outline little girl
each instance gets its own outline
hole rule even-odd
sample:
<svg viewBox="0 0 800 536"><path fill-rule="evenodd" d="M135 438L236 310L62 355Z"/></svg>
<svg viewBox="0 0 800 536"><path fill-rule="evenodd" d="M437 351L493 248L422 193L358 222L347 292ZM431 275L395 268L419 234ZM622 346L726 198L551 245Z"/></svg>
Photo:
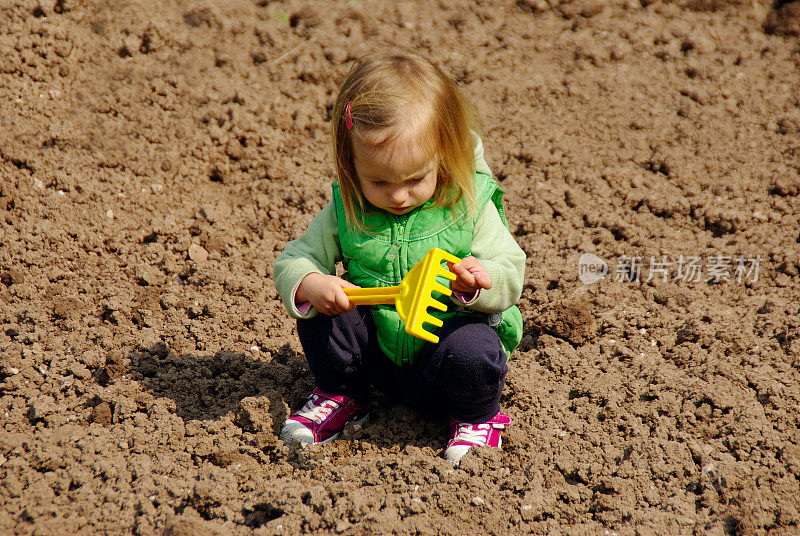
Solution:
<svg viewBox="0 0 800 536"><path fill-rule="evenodd" d="M289 417L283 426L282 438L307 444L334 440L349 421L360 424L368 415L370 384L414 408L444 410L450 418L451 437L444 456L456 464L473 445L501 447L500 433L512 420L499 407L509 355L521 339L522 319L516 305L522 290L525 255L508 230L501 200L502 194L484 159L477 116L451 79L430 62L412 53L377 53L359 59L341 89L332 112L333 147L338 181L333 184L333 198L300 238L289 242L275 263L274 283L289 313L298 319L298 334L316 385L303 408ZM394 306L353 306L343 288L395 286L431 247L438 247L462 259L460 264L447 263L450 271L457 276L447 313L428 309L445 323L435 333L440 339L436 345L408 335ZM337 278L336 264L341 261L347 273Z"/></svg>

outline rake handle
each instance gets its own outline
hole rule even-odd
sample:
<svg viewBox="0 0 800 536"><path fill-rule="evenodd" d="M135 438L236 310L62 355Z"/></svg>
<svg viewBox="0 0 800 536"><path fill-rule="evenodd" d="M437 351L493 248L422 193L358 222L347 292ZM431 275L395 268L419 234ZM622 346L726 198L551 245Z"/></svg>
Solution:
<svg viewBox="0 0 800 536"><path fill-rule="evenodd" d="M396 299L401 293L401 287L397 284L396 286L367 288L349 288L343 289L345 293L353 304L358 305L367 305L394 304Z"/></svg>

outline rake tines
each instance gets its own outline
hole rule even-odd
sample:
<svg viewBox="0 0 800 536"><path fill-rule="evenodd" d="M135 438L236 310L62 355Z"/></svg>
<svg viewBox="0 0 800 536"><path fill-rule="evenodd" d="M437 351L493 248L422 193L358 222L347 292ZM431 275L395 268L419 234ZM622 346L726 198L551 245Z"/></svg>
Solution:
<svg viewBox="0 0 800 536"><path fill-rule="evenodd" d="M451 289L435 280L439 276L455 281L456 276L441 265L442 261L459 263L460 259L438 248L432 248L427 252L426 256L409 271L399 285L389 287L345 289L345 292L353 303L357 305L367 304L371 305L395 303L399 316L404 320L407 333L433 343L438 343L439 338L424 328L422 324L429 324L439 328L444 323L427 311L429 307L443 312L447 310L447 306L432 296L434 291L447 296L452 294Z"/></svg>

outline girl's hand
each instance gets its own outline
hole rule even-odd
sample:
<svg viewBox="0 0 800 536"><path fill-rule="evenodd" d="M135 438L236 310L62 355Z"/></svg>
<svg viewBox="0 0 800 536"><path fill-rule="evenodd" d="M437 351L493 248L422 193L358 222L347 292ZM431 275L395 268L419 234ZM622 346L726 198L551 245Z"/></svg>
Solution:
<svg viewBox="0 0 800 536"><path fill-rule="evenodd" d="M457 276L457 279L451 282L451 289L466 294L473 294L480 289L490 289L492 286L492 281L487 271L473 255L463 258L460 264L455 264L448 262L448 267L451 272Z"/></svg>
<svg viewBox="0 0 800 536"><path fill-rule="evenodd" d="M343 288L358 288L357 286L336 276L315 273L311 273L303 278L297 290L295 297L296 301L300 303L307 301L321 313L331 316L350 311L356 307L344 293Z"/></svg>

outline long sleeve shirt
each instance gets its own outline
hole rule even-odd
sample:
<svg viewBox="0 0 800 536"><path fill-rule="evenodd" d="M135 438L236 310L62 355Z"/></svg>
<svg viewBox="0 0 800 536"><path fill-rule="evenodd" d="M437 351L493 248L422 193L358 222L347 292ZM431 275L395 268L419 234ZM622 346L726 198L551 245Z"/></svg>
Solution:
<svg viewBox="0 0 800 536"><path fill-rule="evenodd" d="M525 254L503 223L496 207L489 201L476 219L472 244L472 253L486 269L492 281L491 289L482 289L473 296L452 296L455 303L466 306L473 310L488 313L499 313L514 305L520 298L524 278ZM296 318L308 318L318 313L312 306L296 303L295 294L303 278L311 273L336 274L336 264L343 259L339 245L337 214L331 201L311 222L307 231L298 238L289 242L274 264L274 284L288 312Z"/></svg>

